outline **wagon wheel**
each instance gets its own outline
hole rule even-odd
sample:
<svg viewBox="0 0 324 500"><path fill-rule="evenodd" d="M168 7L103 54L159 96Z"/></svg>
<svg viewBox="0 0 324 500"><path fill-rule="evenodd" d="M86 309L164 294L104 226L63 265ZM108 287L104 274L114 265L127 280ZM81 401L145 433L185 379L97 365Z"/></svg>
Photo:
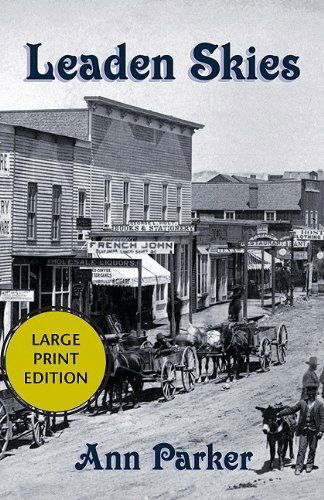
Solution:
<svg viewBox="0 0 324 500"><path fill-rule="evenodd" d="M9 442L10 436L10 423L9 414L3 401L0 398L0 460L2 459L6 451Z"/></svg>
<svg viewBox="0 0 324 500"><path fill-rule="evenodd" d="M197 368L196 358L195 353L193 348L188 346L184 349L181 360L182 370L181 369L182 384L185 392L189 392L193 390L195 385L195 381Z"/></svg>
<svg viewBox="0 0 324 500"><path fill-rule="evenodd" d="M153 348L153 344L148 340L145 341L141 344L140 349L149 348Z"/></svg>
<svg viewBox="0 0 324 500"><path fill-rule="evenodd" d="M34 442L36 446L40 446L44 443L44 439L46 427L46 423L45 418L37 412L33 412L31 415L31 425Z"/></svg>
<svg viewBox="0 0 324 500"><path fill-rule="evenodd" d="M277 329L277 338L276 347L277 353L278 363L281 364L285 363L287 354L288 346L288 335L286 326L282 323Z"/></svg>
<svg viewBox="0 0 324 500"><path fill-rule="evenodd" d="M271 362L272 351L271 348L271 341L267 338L265 337L262 341L260 347L259 356L260 366L262 371L264 372L269 371Z"/></svg>
<svg viewBox="0 0 324 500"><path fill-rule="evenodd" d="M177 386L177 376L176 369L173 363L169 360L165 360L162 367L161 374L161 386L164 397L166 401L172 400L175 394Z"/></svg>

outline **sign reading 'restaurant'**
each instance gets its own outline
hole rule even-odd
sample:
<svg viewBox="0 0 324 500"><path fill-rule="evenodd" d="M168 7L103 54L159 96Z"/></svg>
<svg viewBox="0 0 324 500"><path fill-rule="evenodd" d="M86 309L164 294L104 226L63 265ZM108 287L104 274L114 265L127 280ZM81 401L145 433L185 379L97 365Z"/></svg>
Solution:
<svg viewBox="0 0 324 500"><path fill-rule="evenodd" d="M114 253L123 253L146 254L167 254L174 253L174 242L164 241L121 241L115 240L113 241L88 241L87 246L88 253L94 256L103 257L107 254Z"/></svg>
<svg viewBox="0 0 324 500"><path fill-rule="evenodd" d="M156 232L189 232L193 231L193 226L190 224L179 224L178 222L170 221L131 221L126 225L112 224L112 231L133 231Z"/></svg>

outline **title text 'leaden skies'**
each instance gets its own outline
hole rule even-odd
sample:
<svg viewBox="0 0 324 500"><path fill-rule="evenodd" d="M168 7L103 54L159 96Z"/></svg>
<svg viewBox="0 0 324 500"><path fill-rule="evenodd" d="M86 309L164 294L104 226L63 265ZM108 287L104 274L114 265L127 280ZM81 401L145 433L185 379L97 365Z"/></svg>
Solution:
<svg viewBox="0 0 324 500"><path fill-rule="evenodd" d="M149 78L150 81L175 81L173 56L167 54L150 57L143 54L139 54L132 58L128 59L126 51L126 42L116 46L116 52L100 62L97 56L90 54L82 54L78 56L69 54L64 55L54 62L48 61L44 63L40 61L39 49L42 43L35 44L27 43L27 74L26 81L51 81L57 79L63 81L69 81L76 78L82 81L96 80L119 81L131 80L136 81L141 81ZM204 42L196 45L191 52L192 65L187 74L192 80L204 82L217 78L222 81L253 81L257 80L270 81L278 78L285 81L292 81L298 78L300 74L300 69L296 64L300 56L289 54L281 57L271 54L266 55L258 60L256 56L256 48L252 46L247 49L245 58L239 54L232 54L230 42L220 46L212 43Z"/></svg>

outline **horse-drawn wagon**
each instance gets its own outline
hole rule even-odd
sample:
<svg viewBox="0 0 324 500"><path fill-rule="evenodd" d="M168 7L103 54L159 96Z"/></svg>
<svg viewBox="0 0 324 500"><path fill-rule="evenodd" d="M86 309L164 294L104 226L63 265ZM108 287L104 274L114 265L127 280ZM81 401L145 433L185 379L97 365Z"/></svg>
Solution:
<svg viewBox="0 0 324 500"><path fill-rule="evenodd" d="M41 446L44 441L45 429L45 417L44 417L36 412L32 412L24 407L16 400L8 389L5 389L0 381L0 460L3 458L6 452L9 442L14 439L20 439L28 435L31 435L33 443L37 446Z"/></svg>
<svg viewBox="0 0 324 500"><path fill-rule="evenodd" d="M189 392L194 389L196 379L197 365L197 360L194 347L190 346L181 347L176 345L164 350L155 349L150 341L145 341L141 346L138 351L142 361L142 366L141 375L143 384L147 382L160 382L163 395L166 401L173 399L177 390L178 372L180 374L183 390Z"/></svg>

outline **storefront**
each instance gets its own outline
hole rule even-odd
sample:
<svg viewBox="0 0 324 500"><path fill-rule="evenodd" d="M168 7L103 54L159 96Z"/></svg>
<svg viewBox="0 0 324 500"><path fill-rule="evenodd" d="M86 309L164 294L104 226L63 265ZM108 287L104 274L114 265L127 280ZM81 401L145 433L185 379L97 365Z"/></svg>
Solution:
<svg viewBox="0 0 324 500"><path fill-rule="evenodd" d="M167 306L170 295L171 287L182 302L182 314L188 314L190 310L190 297L192 226L173 222L151 221L130 222L127 226L114 226L109 230L91 233L91 239L87 243L88 255L94 258L107 257L115 254L124 259L142 259L142 319L144 327L148 327L153 322L167 317ZM122 317L128 328L134 328L136 307L138 295L138 279L133 270L123 269L122 273L118 270L102 270L101 273L93 272L91 281L93 301L91 309L93 314L99 316L104 309ZM124 314L126 302L130 304L130 309Z"/></svg>

